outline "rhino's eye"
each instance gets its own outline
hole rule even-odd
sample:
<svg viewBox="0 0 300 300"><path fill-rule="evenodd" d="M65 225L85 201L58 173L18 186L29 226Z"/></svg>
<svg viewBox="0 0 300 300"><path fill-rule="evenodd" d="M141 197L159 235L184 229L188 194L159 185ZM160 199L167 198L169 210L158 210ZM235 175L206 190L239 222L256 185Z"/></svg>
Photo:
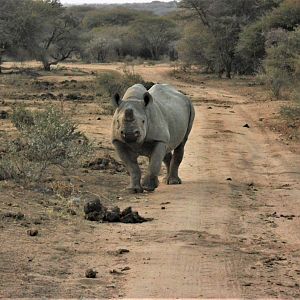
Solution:
<svg viewBox="0 0 300 300"><path fill-rule="evenodd" d="M145 120L142 120L143 125L145 122Z"/></svg>

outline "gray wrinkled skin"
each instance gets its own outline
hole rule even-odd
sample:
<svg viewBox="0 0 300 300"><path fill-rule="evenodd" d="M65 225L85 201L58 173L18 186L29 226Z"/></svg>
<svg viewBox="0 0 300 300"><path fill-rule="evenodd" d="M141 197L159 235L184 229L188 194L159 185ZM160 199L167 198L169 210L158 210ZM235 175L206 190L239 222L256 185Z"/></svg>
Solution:
<svg viewBox="0 0 300 300"><path fill-rule="evenodd" d="M195 113L191 102L187 97L170 86L166 84L155 84L148 92L142 84L136 84L129 88L121 101L117 93L113 99L112 102L116 109L113 119L112 132L112 142L118 154L125 164L130 174L131 180L129 189L134 192L153 191L158 185L158 177L163 160L167 168L167 175L164 181L168 184L180 184L181 180L178 175L178 169L183 157L185 144L192 127ZM141 182L141 172L137 160L140 155L149 157L149 164L147 173Z"/></svg>

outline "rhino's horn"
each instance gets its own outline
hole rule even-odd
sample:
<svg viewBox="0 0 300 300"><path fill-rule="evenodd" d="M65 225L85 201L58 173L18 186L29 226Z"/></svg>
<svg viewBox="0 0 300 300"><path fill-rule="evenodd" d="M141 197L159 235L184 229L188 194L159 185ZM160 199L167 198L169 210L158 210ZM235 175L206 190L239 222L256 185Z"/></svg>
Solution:
<svg viewBox="0 0 300 300"><path fill-rule="evenodd" d="M133 121L134 119L134 114L132 109L129 108L125 110L125 120L128 121Z"/></svg>

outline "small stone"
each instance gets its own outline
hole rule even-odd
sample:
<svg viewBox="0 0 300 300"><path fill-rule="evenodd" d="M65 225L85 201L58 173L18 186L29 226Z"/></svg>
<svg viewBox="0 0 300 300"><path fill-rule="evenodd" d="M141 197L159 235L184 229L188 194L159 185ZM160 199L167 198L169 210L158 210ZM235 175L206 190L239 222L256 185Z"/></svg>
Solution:
<svg viewBox="0 0 300 300"><path fill-rule="evenodd" d="M76 215L76 211L70 208L68 208L67 210L67 214L68 213L71 215Z"/></svg>
<svg viewBox="0 0 300 300"><path fill-rule="evenodd" d="M121 275L123 273L115 269L111 269L113 270L110 270L110 274L119 275Z"/></svg>
<svg viewBox="0 0 300 300"><path fill-rule="evenodd" d="M37 236L38 234L38 230L36 229L29 229L27 232L28 235L31 236Z"/></svg>
<svg viewBox="0 0 300 300"><path fill-rule="evenodd" d="M96 278L98 272L92 269L87 269L85 273L85 277L88 278Z"/></svg>
<svg viewBox="0 0 300 300"><path fill-rule="evenodd" d="M117 250L116 253L121 255L122 254L130 252L128 249L124 248L121 248Z"/></svg>

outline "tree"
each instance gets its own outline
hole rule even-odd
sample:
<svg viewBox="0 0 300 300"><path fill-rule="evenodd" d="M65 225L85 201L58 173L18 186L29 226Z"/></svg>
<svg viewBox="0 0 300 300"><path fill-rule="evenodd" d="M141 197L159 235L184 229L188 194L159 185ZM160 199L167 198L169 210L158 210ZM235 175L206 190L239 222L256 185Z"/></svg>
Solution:
<svg viewBox="0 0 300 300"><path fill-rule="evenodd" d="M185 27L183 34L183 38L178 42L177 49L179 53L179 58L184 61L188 65L198 65L205 66L206 71L214 71L216 67L215 65L216 59L216 54L213 50L214 46L214 41L205 26L201 26L201 30L199 30L199 26L198 22L193 22Z"/></svg>
<svg viewBox="0 0 300 300"><path fill-rule="evenodd" d="M24 14L24 10L29 0L0 0L0 8L1 6L0 15L0 74L1 72L1 66L4 54L5 55L15 56L18 52L23 46L24 41L28 41L31 36L30 30L27 29L33 25L29 17Z"/></svg>
<svg viewBox="0 0 300 300"><path fill-rule="evenodd" d="M131 29L135 38L143 47L145 52L148 52L151 58L155 60L158 60L160 56L169 49L169 44L180 37L176 29L176 24L172 21L166 18L162 17L146 17L138 20L132 24Z"/></svg>
<svg viewBox="0 0 300 300"><path fill-rule="evenodd" d="M230 78L234 66L238 67L238 58L235 54L235 49L239 39L239 35L243 27L254 20L266 10L276 5L281 0L260 0L256 1L248 0L230 0L226 1L218 0L181 0L181 7L189 11L191 18L198 20L199 32L203 27L206 29L204 35L207 35L206 40L211 40L211 43L207 43L207 46L211 48L210 50L215 61L216 71L221 75L223 71L226 71L226 77Z"/></svg>
<svg viewBox="0 0 300 300"><path fill-rule="evenodd" d="M283 29L286 31L293 31L300 22L300 2L297 0L286 0L269 12L250 25L244 27L242 32L240 34L239 41L236 48L237 53L246 61L250 71L253 72L257 71L263 65L262 62L266 55L266 45L268 33L269 32L275 29Z"/></svg>
<svg viewBox="0 0 300 300"><path fill-rule="evenodd" d="M83 27L91 30L91 29L99 27L116 26L127 26L139 18L146 17L146 13L132 10L126 8L118 7L120 8L108 9L99 9L88 12L83 19Z"/></svg>
<svg viewBox="0 0 300 300"><path fill-rule="evenodd" d="M282 88L295 85L299 85L300 77L300 28L298 25L293 32L280 28L271 30L268 34L266 41L266 57L263 62L265 67L265 75L267 83L276 98L280 96Z"/></svg>
<svg viewBox="0 0 300 300"><path fill-rule="evenodd" d="M92 60L96 60L97 62L102 63L106 62L112 50L112 40L108 37L104 35L100 35L95 37L90 41L87 50L90 54Z"/></svg>
<svg viewBox="0 0 300 300"><path fill-rule="evenodd" d="M52 65L54 65L70 57L78 48L78 35L79 37L78 28L79 24L78 20L71 15L66 13L65 8L56 0L38 0L29 2L27 13L31 13L35 23L35 30L32 36L32 40L27 44L25 46L37 60L41 61L45 70L49 71Z"/></svg>

